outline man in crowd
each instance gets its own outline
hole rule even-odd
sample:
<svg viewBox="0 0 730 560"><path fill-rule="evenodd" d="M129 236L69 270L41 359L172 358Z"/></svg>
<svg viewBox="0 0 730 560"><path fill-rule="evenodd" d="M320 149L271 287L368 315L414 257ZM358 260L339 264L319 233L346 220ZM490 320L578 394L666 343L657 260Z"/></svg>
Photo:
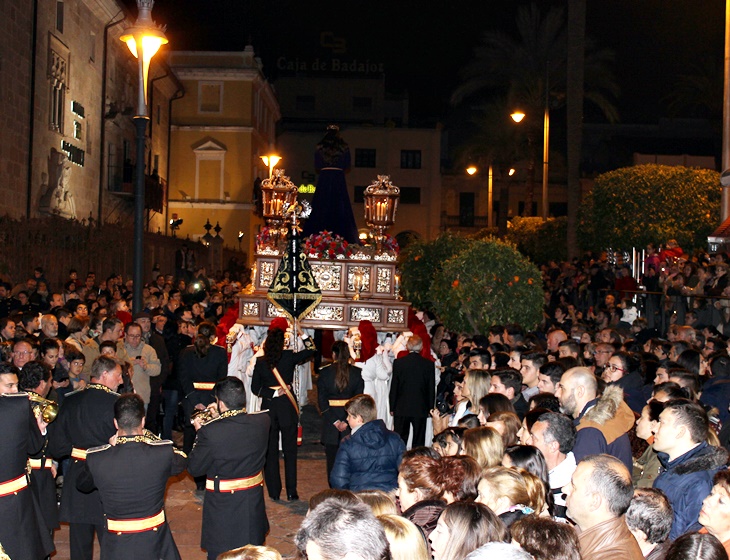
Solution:
<svg viewBox="0 0 730 560"><path fill-rule="evenodd" d="M523 386L522 395L527 402L533 396L541 392L538 386L539 380L539 370L547 361L547 356L539 352L529 352L521 355L521 365L520 372L522 376L522 382Z"/></svg>
<svg viewBox="0 0 730 560"><path fill-rule="evenodd" d="M158 417L160 409L161 395L162 387L170 372L171 365L164 337L153 330L151 316L147 313L141 312L134 315L133 320L142 327L143 341L154 349L157 356L160 362L160 375L150 379L150 399L147 411L147 428L154 433L158 433L159 429L158 424Z"/></svg>
<svg viewBox="0 0 730 560"><path fill-rule="evenodd" d="M522 420L530 407L522 394L522 376L516 369L510 368L495 369L491 377L489 392L502 394L508 398L513 405L518 415Z"/></svg>
<svg viewBox="0 0 730 560"><path fill-rule="evenodd" d="M143 333L142 328L139 324L132 322L125 325L125 339L118 344L118 357L133 364L134 371L133 380L135 392L142 397L147 408L150 400L150 379L160 375L161 369L161 364L154 349L143 341Z"/></svg>
<svg viewBox="0 0 730 560"><path fill-rule="evenodd" d="M636 488L632 500L626 513L626 523L637 541L646 560L663 560L671 543L669 539L669 534L672 526L673 514L672 508L665 494L660 490L653 488Z"/></svg>
<svg viewBox="0 0 730 560"><path fill-rule="evenodd" d="M29 339L19 339L13 346L12 363L18 370L22 370L26 363L36 358L37 352L33 344L33 341Z"/></svg>
<svg viewBox="0 0 730 560"><path fill-rule="evenodd" d="M193 477L207 476L203 513L201 547L207 551L209 560L214 560L223 552L248 544L262 545L269 528L264 504L262 471L266 457L270 419L266 413L245 413L246 395L242 381L234 377L228 377L216 383L214 390L215 404L211 406L221 415L203 426L197 417L194 425L197 432L195 444L189 455L188 470Z"/></svg>
<svg viewBox="0 0 730 560"><path fill-rule="evenodd" d="M40 325L41 333L38 338L42 341L47 338L58 338L58 321L55 315L50 314L46 314L41 317Z"/></svg>
<svg viewBox="0 0 730 560"><path fill-rule="evenodd" d="M644 556L638 544L627 526L623 516L630 504L633 494L633 487L629 470L617 459L609 455L589 455L580 461L569 484L565 486L567 513L580 529L579 540L583 560L643 560Z"/></svg>
<svg viewBox="0 0 730 560"><path fill-rule="evenodd" d="M45 442L43 435L47 425L40 419L34 418L27 395L23 393L18 393L18 373L15 367L0 362L0 421L3 427L3 436L0 440L0 529L0 541L8 556L14 560L37 560L48 556L54 548L49 531L42 520L37 503L29 487L26 469L28 456L38 453L42 450Z"/></svg>
<svg viewBox="0 0 730 560"><path fill-rule="evenodd" d="M724 448L709 446L707 440L709 421L706 413L700 405L685 399L675 399L667 402L659 417L659 425L655 432L653 445L663 469L654 482L654 487L663 491L671 503L673 510L673 523L669 538L673 540L687 532L701 529L698 519L703 500L712 490L714 474L726 465L728 458L728 453Z"/></svg>
<svg viewBox="0 0 730 560"><path fill-rule="evenodd" d="M481 348L475 348L469 352L469 369L478 369L487 370L491 369L492 363L491 355L487 349Z"/></svg>
<svg viewBox="0 0 730 560"><path fill-rule="evenodd" d="M554 394L562 376L565 371L565 367L559 362L548 362L540 367L538 378L538 386L539 392Z"/></svg>
<svg viewBox="0 0 730 560"><path fill-rule="evenodd" d="M8 317L3 317L0 321L0 342L9 342L14 341L15 337L16 329L16 324L13 320Z"/></svg>
<svg viewBox="0 0 730 560"><path fill-rule="evenodd" d="M144 436L145 412L144 403L138 394L124 394L114 403L114 421L117 431L109 444L89 449L84 467L77 480L77 487L82 491L91 492L97 489L103 506L107 532L101 544L101 556L110 560L125 560L131 558L153 558L161 560L176 560L180 557L165 516L164 505L165 490L169 478L182 472L186 465L186 457L180 452L175 452L171 441L157 440Z"/></svg>
<svg viewBox="0 0 730 560"><path fill-rule="evenodd" d="M389 545L383 528L373 514L371 508L364 504L353 503L349 500L333 497L325 500L306 516L295 538L295 542L300 555L309 560L382 560L389 557Z"/></svg>
<svg viewBox="0 0 730 560"><path fill-rule="evenodd" d="M572 451L576 437L576 431L571 419L560 413L546 413L541 415L533 425L527 443L537 448L543 453L549 472L549 482L555 505L555 517L559 519L566 519L566 503L562 488L569 483L576 468L576 461Z"/></svg>
<svg viewBox="0 0 730 560"><path fill-rule="evenodd" d="M585 457L592 454L607 453L621 460L629 471L633 466L633 462L630 441L627 433L634 425L635 415L623 400L623 390L618 386L607 387L599 398L597 394L597 379L590 369L583 367L568 369L563 375L555 393L560 402L561 411L572 418L577 431L576 441L573 450L576 461L580 461Z"/></svg>
<svg viewBox="0 0 730 560"><path fill-rule="evenodd" d="M95 491L88 494L81 493L76 487L76 482L82 470L88 448L107 444L111 436L117 432L114 423L114 405L119 395L113 391L122 384L122 371L119 362L112 358L101 356L92 365L91 382L86 389L68 394L65 398L57 418L51 425L48 450L49 455L59 459L70 455L71 459L64 480L64 486L61 500L60 521L70 523L70 545L71 557L75 560L92 560L94 532L101 543L106 535L103 512L99 493Z"/></svg>
<svg viewBox="0 0 730 560"><path fill-rule="evenodd" d="M435 372L434 363L420 355L423 345L423 340L419 336L415 335L408 339L407 345L408 355L395 360L393 364L393 374L389 396L391 413L394 417L394 431L400 435L406 445L413 425L412 447L425 445L426 421L434 405L435 397Z"/></svg>

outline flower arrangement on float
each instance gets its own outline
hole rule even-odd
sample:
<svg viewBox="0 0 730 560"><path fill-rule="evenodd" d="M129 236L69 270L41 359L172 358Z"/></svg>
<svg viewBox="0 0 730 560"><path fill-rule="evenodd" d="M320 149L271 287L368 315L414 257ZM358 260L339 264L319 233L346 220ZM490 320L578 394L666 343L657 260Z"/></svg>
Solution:
<svg viewBox="0 0 730 560"><path fill-rule="evenodd" d="M353 247L358 247L350 244L341 236L327 231L323 231L316 234L311 235L305 239L304 250L306 255L311 258L328 259L346 259L351 257L353 253Z"/></svg>

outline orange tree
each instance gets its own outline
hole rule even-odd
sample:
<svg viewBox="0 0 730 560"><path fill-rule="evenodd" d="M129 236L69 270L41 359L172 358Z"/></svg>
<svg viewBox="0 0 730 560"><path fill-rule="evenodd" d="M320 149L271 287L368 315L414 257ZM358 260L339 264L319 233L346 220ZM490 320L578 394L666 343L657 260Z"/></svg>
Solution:
<svg viewBox="0 0 730 560"><path fill-rule="evenodd" d="M510 244L491 238L472 242L443 263L433 276L429 292L434 311L448 329L463 332L484 332L494 324L517 323L527 329L534 329L542 318L543 294L540 270Z"/></svg>
<svg viewBox="0 0 730 560"><path fill-rule="evenodd" d="M663 243L670 239L676 239L681 246L688 249L705 245L707 237L719 223L721 189L718 173L712 170L651 164L622 168L596 176L594 187L582 204L580 226L584 248L599 249L610 247L627 248L644 246L648 243Z"/></svg>

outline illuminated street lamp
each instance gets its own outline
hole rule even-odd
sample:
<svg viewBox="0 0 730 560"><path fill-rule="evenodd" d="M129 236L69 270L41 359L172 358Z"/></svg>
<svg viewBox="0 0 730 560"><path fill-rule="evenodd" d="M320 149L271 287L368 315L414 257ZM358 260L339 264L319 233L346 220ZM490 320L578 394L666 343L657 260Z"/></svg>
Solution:
<svg viewBox="0 0 730 560"><path fill-rule="evenodd" d="M121 38L127 45L131 52L138 60L138 94L137 111L134 120L136 131L136 165L134 197L135 201L134 222L133 313L141 312L143 306L142 298L143 276L143 247L145 188L145 137L148 120L147 93L149 68L152 58L161 46L168 43L164 30L156 25L151 17L151 11L154 5L154 0L137 0L138 16L134 25L126 30Z"/></svg>
<svg viewBox="0 0 730 560"><path fill-rule="evenodd" d="M261 156L261 158L264 163L269 169L269 178L273 177L273 170L276 165L280 162L282 158L277 155L270 155L266 156Z"/></svg>
<svg viewBox="0 0 730 560"><path fill-rule="evenodd" d="M488 228L492 228L493 224L493 169L490 163L488 170L488 217L487 215L488 220L487 224ZM467 174L471 176L475 175L479 171L475 166L471 166L466 169Z"/></svg>
<svg viewBox="0 0 730 560"><path fill-rule="evenodd" d="M546 84L546 96L544 110L543 141L543 163L542 186L542 218L546 221L548 214L548 182L549 160L549 90ZM525 117L525 113L519 111L515 111L510 115L515 123L520 123Z"/></svg>

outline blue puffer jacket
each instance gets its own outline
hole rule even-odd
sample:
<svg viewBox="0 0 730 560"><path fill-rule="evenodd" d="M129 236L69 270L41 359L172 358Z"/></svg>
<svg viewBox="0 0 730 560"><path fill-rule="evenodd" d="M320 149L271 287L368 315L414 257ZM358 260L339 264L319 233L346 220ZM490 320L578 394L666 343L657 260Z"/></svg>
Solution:
<svg viewBox="0 0 730 560"><path fill-rule="evenodd" d="M346 489L353 491L375 490L391 491L397 487L398 469L406 446L398 434L388 430L382 420L374 420L364 424L353 434L344 438L341 442L330 477L331 488Z"/></svg>
<svg viewBox="0 0 730 560"><path fill-rule="evenodd" d="M723 448L713 447L704 442L685 454L670 462L666 453L659 452L658 456L663 470L656 479L653 486L666 494L673 508L674 517L669 538L673 540L689 531L694 531L701 528L698 519L703 500L710 494L713 484L713 478L716 472L724 468L728 459L728 452Z"/></svg>

